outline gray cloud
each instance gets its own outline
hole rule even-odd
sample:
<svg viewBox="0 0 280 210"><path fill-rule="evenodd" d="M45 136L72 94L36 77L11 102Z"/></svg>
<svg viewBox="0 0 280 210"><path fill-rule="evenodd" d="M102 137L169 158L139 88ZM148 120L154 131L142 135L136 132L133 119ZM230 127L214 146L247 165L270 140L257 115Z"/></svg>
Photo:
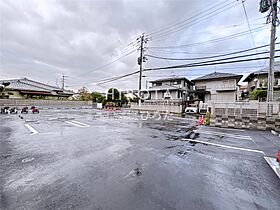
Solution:
<svg viewBox="0 0 280 210"><path fill-rule="evenodd" d="M91 90L107 88L113 86L120 88L132 88L137 89L137 76L128 80L124 79L98 88L93 83L102 79L135 71L138 67L136 63L138 51L128 56L102 68L98 68L131 51L132 47L126 46L133 41L143 32L149 33L165 27L170 23L174 23L187 18L201 10L217 3L216 1L173 1L169 0L141 1L124 0L106 1L88 1L84 0L76 1L72 0L48 1L22 0L0 1L0 65L1 69L0 76L6 78L28 77L37 80L54 84L62 74L69 75L67 83L73 90L85 85ZM248 30L241 4L225 12L194 25L181 31L165 37L161 41L156 41L156 33L154 37L154 41L150 41L147 46L165 46L186 44L199 42ZM157 55L170 57L203 56L206 52L216 53L252 47L251 37L249 35L227 41L190 47L183 49L173 49L168 52L153 51ZM185 75L191 78L213 71L215 67L190 70L146 73L145 79L149 80L164 75ZM251 0L246 0L246 6L252 28L258 27L265 22L264 15L258 12L258 2ZM253 34L257 45L269 43L269 29ZM150 59L144 66L164 66L183 62L169 62ZM236 72L249 71L238 67ZM229 71L220 66L216 70ZM180 50L185 53L170 53ZM257 61L249 65L258 65ZM186 52L199 54L186 54Z"/></svg>

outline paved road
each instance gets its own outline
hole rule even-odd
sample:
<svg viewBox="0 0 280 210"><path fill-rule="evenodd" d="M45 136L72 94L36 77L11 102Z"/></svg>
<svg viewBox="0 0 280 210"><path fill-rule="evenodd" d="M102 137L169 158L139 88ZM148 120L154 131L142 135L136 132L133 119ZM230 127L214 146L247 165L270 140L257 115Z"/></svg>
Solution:
<svg viewBox="0 0 280 210"><path fill-rule="evenodd" d="M223 145L261 151L269 155L275 155L276 150L280 147L280 139L268 132L236 130L206 127L195 128L194 122L184 119L163 120L151 119L143 121L134 115L124 114L115 114L100 111L88 110L65 111L43 111L37 115L23 115L24 119L12 115L6 116L1 115L0 136L0 177L1 209L178 209L280 209L280 181L264 160L263 153L224 148ZM223 146L221 147L180 140L189 137L188 133L190 129L198 133L195 140L209 142Z"/></svg>

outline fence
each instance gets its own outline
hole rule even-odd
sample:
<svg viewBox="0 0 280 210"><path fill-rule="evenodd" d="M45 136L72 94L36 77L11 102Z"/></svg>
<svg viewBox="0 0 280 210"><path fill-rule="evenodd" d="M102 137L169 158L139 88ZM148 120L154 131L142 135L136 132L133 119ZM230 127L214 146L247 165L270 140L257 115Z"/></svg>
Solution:
<svg viewBox="0 0 280 210"><path fill-rule="evenodd" d="M210 103L211 111L212 115L233 116L265 116L267 112L268 103L266 102L257 102L252 101L248 102L241 102L225 103L213 102L215 103ZM279 115L280 111L280 102L271 102L269 103L273 105L273 115Z"/></svg>
<svg viewBox="0 0 280 210"><path fill-rule="evenodd" d="M138 104L134 103L131 104L131 109L138 109L146 111L150 111L167 113L182 114L183 110L185 109L185 105L181 102L183 101L173 101L163 100L153 101L152 100L148 101L142 102L140 108Z"/></svg>

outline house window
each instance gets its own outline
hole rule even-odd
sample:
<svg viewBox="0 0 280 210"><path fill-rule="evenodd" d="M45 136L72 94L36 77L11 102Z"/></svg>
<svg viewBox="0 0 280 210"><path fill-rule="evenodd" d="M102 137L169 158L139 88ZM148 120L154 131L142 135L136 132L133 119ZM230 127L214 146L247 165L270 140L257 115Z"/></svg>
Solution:
<svg viewBox="0 0 280 210"><path fill-rule="evenodd" d="M182 92L181 91L177 91L177 98L180 99L182 95Z"/></svg>
<svg viewBox="0 0 280 210"><path fill-rule="evenodd" d="M162 86L162 85L161 81L160 83L155 83L156 86Z"/></svg>
<svg viewBox="0 0 280 210"><path fill-rule="evenodd" d="M176 85L181 84L181 81L171 81L171 85Z"/></svg>

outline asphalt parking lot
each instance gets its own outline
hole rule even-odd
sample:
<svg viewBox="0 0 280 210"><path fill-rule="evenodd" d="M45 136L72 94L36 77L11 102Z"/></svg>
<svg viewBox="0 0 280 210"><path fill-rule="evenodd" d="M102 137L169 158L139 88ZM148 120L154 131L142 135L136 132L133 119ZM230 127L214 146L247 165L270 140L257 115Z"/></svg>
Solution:
<svg viewBox="0 0 280 210"><path fill-rule="evenodd" d="M1 204L0 209L247 209L280 209L280 181L263 158L264 155L275 156L277 151L280 147L280 138L267 131L256 131L240 130L205 127L195 127L195 121L187 119L172 118L166 119L148 119L144 120L133 114L120 112L115 113L93 110L43 110L38 114L23 115L23 120L17 115L0 115L1 126L0 159L1 168L0 181ZM193 133L194 139L190 141L190 129ZM202 142L211 142L207 144Z"/></svg>

